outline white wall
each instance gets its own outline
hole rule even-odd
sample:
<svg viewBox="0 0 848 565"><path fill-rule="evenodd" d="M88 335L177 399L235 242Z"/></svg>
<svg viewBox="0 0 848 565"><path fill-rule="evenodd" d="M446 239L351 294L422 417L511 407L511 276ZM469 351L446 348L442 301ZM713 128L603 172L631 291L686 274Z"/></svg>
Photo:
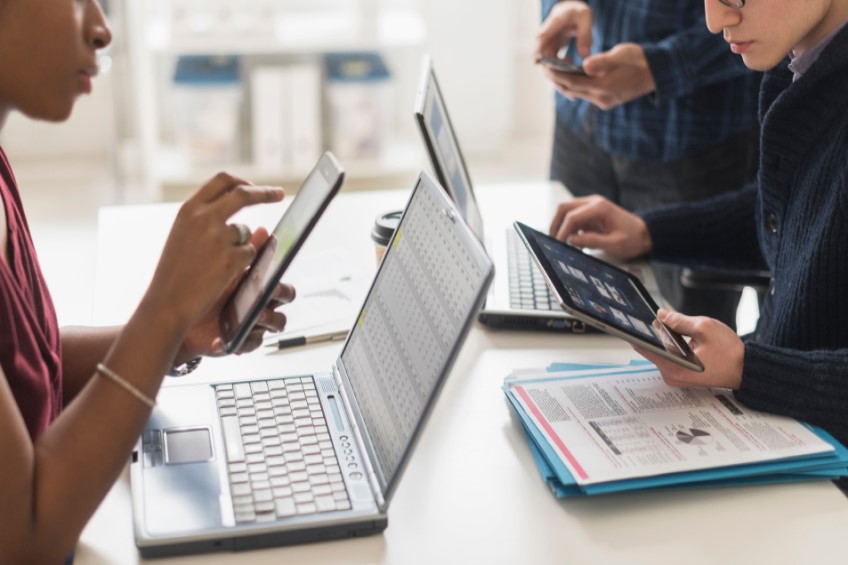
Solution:
<svg viewBox="0 0 848 565"><path fill-rule="evenodd" d="M33 121L16 112L11 113L0 137L0 141L7 152L16 162L87 159L106 160L110 154L114 141L115 113L113 101L112 74L106 74L95 79L93 93L80 99L77 103L70 119L60 124Z"/></svg>

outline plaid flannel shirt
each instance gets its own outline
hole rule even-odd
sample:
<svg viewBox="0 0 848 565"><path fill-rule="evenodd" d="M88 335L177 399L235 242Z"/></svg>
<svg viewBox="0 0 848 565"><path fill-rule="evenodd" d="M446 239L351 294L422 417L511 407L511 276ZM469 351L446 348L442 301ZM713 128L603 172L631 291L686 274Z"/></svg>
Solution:
<svg viewBox="0 0 848 565"><path fill-rule="evenodd" d="M749 71L737 55L732 54L721 36L711 34L706 26L703 3L695 0L587 0L594 14L592 54L607 51L619 43L632 42L642 45L656 84L656 92L607 111L596 109L590 113L591 103L578 99L571 101L556 93L557 121L579 132L588 116L596 145L607 153L636 160L671 161L717 145L726 139L749 129L757 124L758 94L761 74ZM542 0L543 20L557 1Z"/></svg>

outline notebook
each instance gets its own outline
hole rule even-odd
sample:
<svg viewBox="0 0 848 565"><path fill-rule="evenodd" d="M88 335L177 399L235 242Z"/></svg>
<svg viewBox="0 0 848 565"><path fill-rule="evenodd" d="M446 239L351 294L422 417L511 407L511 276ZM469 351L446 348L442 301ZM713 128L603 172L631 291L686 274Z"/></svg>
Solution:
<svg viewBox="0 0 848 565"><path fill-rule="evenodd" d="M496 267L496 274L479 317L480 321L492 326L519 329L542 329L580 333L595 330L580 320L564 312L549 291L544 278L510 223L484 227L483 219L476 200L471 179L430 58L425 55L414 113L436 176L445 188L476 235L483 242ZM625 268L641 279L652 292L656 286L648 269L635 265L629 265Z"/></svg>
<svg viewBox="0 0 848 565"><path fill-rule="evenodd" d="M481 304L493 275L493 266L484 249L442 189L428 173L421 172L401 220L339 357L328 372L278 378L166 387L159 392L158 403L133 454L130 470L136 544L144 558L218 550L238 550L378 533L388 526L387 508L418 437Z"/></svg>

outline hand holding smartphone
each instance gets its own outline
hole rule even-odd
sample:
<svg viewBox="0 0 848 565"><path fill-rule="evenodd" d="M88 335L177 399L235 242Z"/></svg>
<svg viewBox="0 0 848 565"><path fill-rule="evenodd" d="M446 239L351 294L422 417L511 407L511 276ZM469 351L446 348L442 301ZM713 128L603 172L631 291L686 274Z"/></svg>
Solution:
<svg viewBox="0 0 848 565"><path fill-rule="evenodd" d="M559 72L587 76L581 64L573 63L576 50L576 40L573 36L567 46L560 50L560 52L564 51L561 58L558 53L555 57L544 55L538 55L535 61Z"/></svg>
<svg viewBox="0 0 848 565"><path fill-rule="evenodd" d="M540 63L556 71L566 73L587 76L582 66L572 62L567 59L563 59L542 55L538 55L535 62Z"/></svg>

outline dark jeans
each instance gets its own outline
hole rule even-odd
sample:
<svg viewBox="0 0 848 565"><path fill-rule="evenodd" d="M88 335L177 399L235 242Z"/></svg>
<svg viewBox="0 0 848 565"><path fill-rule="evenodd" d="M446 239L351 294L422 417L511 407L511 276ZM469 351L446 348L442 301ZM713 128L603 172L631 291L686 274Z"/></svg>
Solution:
<svg viewBox="0 0 848 565"><path fill-rule="evenodd" d="M564 123L556 122L550 172L551 179L560 181L576 196L600 194L631 211L646 209L665 204L700 200L726 191L738 189L755 177L758 163L758 148L759 130L756 128L727 140L720 145L697 154L667 163L635 160L609 155L593 143L588 119L581 133L574 133ZM654 263L653 267L661 293L674 309L690 315L705 315L718 319L735 329L736 311L740 296L740 292L684 288L680 283L681 268L673 265Z"/></svg>

